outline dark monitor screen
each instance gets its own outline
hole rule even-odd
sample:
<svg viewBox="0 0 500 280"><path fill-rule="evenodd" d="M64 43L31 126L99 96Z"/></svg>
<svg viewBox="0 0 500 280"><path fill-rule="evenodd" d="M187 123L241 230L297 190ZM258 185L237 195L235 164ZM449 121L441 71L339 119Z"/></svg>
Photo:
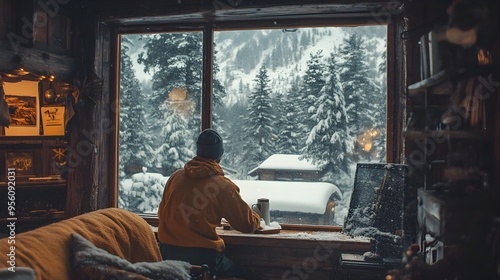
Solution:
<svg viewBox="0 0 500 280"><path fill-rule="evenodd" d="M350 202L348 214L346 218L343 230L346 233L355 236L360 236L373 237L379 240L383 239L400 243L403 226L404 196L406 182L405 177L406 169L406 165L398 164L374 163L357 163L355 178Z"/></svg>

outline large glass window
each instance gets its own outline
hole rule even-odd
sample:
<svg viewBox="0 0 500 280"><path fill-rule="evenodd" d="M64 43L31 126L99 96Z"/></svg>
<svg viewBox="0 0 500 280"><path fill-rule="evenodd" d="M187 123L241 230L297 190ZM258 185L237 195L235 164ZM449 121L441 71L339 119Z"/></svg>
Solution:
<svg viewBox="0 0 500 280"><path fill-rule="evenodd" d="M124 35L119 39L121 43L119 93L119 127L118 206L137 213L156 213L161 198L166 177L176 170L183 167L185 163L194 156L195 139L200 130L201 114L202 52L202 32L174 32L157 34Z"/></svg>
<svg viewBox="0 0 500 280"><path fill-rule="evenodd" d="M385 162L387 89L386 84L386 26L362 26L358 27L325 27L285 29L223 30L214 32L213 72L212 125L224 137L225 151L221 164L227 176L240 187L243 198L251 205L260 197L269 197L271 206L271 219L283 223L342 225L348 209L356 162ZM120 119L119 174L119 206L138 213L156 213L165 182L173 171L179 168L194 155L194 141L201 127L200 119L202 52L202 32L180 32L159 34L121 35Z"/></svg>

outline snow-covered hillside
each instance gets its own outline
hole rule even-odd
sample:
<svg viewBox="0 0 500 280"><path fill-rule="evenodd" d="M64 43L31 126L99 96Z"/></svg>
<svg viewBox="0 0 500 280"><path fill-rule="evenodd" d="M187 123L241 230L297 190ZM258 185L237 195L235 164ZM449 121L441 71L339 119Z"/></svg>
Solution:
<svg viewBox="0 0 500 280"><path fill-rule="evenodd" d="M246 99L248 93L253 87L255 78L261 66L265 65L268 69L271 90L275 93L287 92L304 74L307 68L307 62L310 58L310 54L322 51L325 60L329 55L337 50L347 36L354 33L362 36L366 44L367 52L372 54L368 63L375 68L382 62L381 53L385 51L385 38L386 28L382 26L370 26L366 27L327 27L321 28L273 29L235 31L216 31L214 36L216 55L216 62L220 69L216 76L226 88L227 93L226 104L231 104ZM137 63L138 53L145 51L142 47L144 41L140 39L140 35L127 35L130 56L134 65L134 70L143 87L149 87L152 73L145 73L142 65Z"/></svg>
<svg viewBox="0 0 500 280"><path fill-rule="evenodd" d="M266 66L271 81L270 86L274 93L288 92L293 84L297 82L304 74L307 68L307 62L310 58L310 54L322 51L325 60L332 53L336 51L343 42L344 38L354 32L363 37L366 43L367 51L374 54L369 62L375 68L381 61L381 57L377 55L385 50L385 40L380 38L386 33L385 27L375 26L371 27L303 28L291 30L276 29L262 30L228 31L215 32L214 37L217 63L221 70L216 76L226 88L228 95L226 102L230 104L246 98L246 95L252 87L258 71L262 65Z"/></svg>

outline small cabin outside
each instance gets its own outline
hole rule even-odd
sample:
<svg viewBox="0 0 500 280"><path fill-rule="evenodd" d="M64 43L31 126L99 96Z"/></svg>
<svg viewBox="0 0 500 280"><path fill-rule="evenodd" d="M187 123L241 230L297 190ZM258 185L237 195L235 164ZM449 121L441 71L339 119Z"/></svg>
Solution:
<svg viewBox="0 0 500 280"><path fill-rule="evenodd" d="M316 165L298 155L288 154L274 154L269 157L258 166L249 172L248 175L253 177L257 176L258 180L279 181L298 181L315 182L320 180L324 173L322 169Z"/></svg>

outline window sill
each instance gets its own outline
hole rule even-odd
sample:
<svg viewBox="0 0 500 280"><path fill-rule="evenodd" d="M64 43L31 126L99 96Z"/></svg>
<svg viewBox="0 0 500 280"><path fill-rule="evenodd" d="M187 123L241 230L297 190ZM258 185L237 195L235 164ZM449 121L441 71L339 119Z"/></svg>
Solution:
<svg viewBox="0 0 500 280"><path fill-rule="evenodd" d="M289 231L300 231L313 232L311 231L320 232L341 232L343 228L344 227L338 226L317 225L297 224L280 224L282 230ZM158 219L157 215L149 214L139 214L142 218L146 220L150 225L154 227L158 227Z"/></svg>
<svg viewBox="0 0 500 280"><path fill-rule="evenodd" d="M336 250L341 250L344 252L365 252L370 250L371 242L369 238L361 237L352 237L342 233L342 227L335 226L302 225L296 224L282 224L280 232L275 234L264 234L242 233L236 230L232 229L217 228L217 232L221 238L225 241L226 245L253 245L275 247L311 248L320 243L324 245L326 244L335 245ZM146 215L140 214L152 227L156 233L158 224L158 217L151 215Z"/></svg>
<svg viewBox="0 0 500 280"><path fill-rule="evenodd" d="M370 239L362 237L352 237L340 232L312 231L310 230L291 230L281 229L280 233L272 234L260 234L244 233L234 230L226 230L218 227L217 231L218 235L224 240L226 245L241 245L256 246L277 247L300 248L313 248L320 244L323 246L334 246L336 251L340 250L343 252L365 252L370 250L371 243Z"/></svg>

